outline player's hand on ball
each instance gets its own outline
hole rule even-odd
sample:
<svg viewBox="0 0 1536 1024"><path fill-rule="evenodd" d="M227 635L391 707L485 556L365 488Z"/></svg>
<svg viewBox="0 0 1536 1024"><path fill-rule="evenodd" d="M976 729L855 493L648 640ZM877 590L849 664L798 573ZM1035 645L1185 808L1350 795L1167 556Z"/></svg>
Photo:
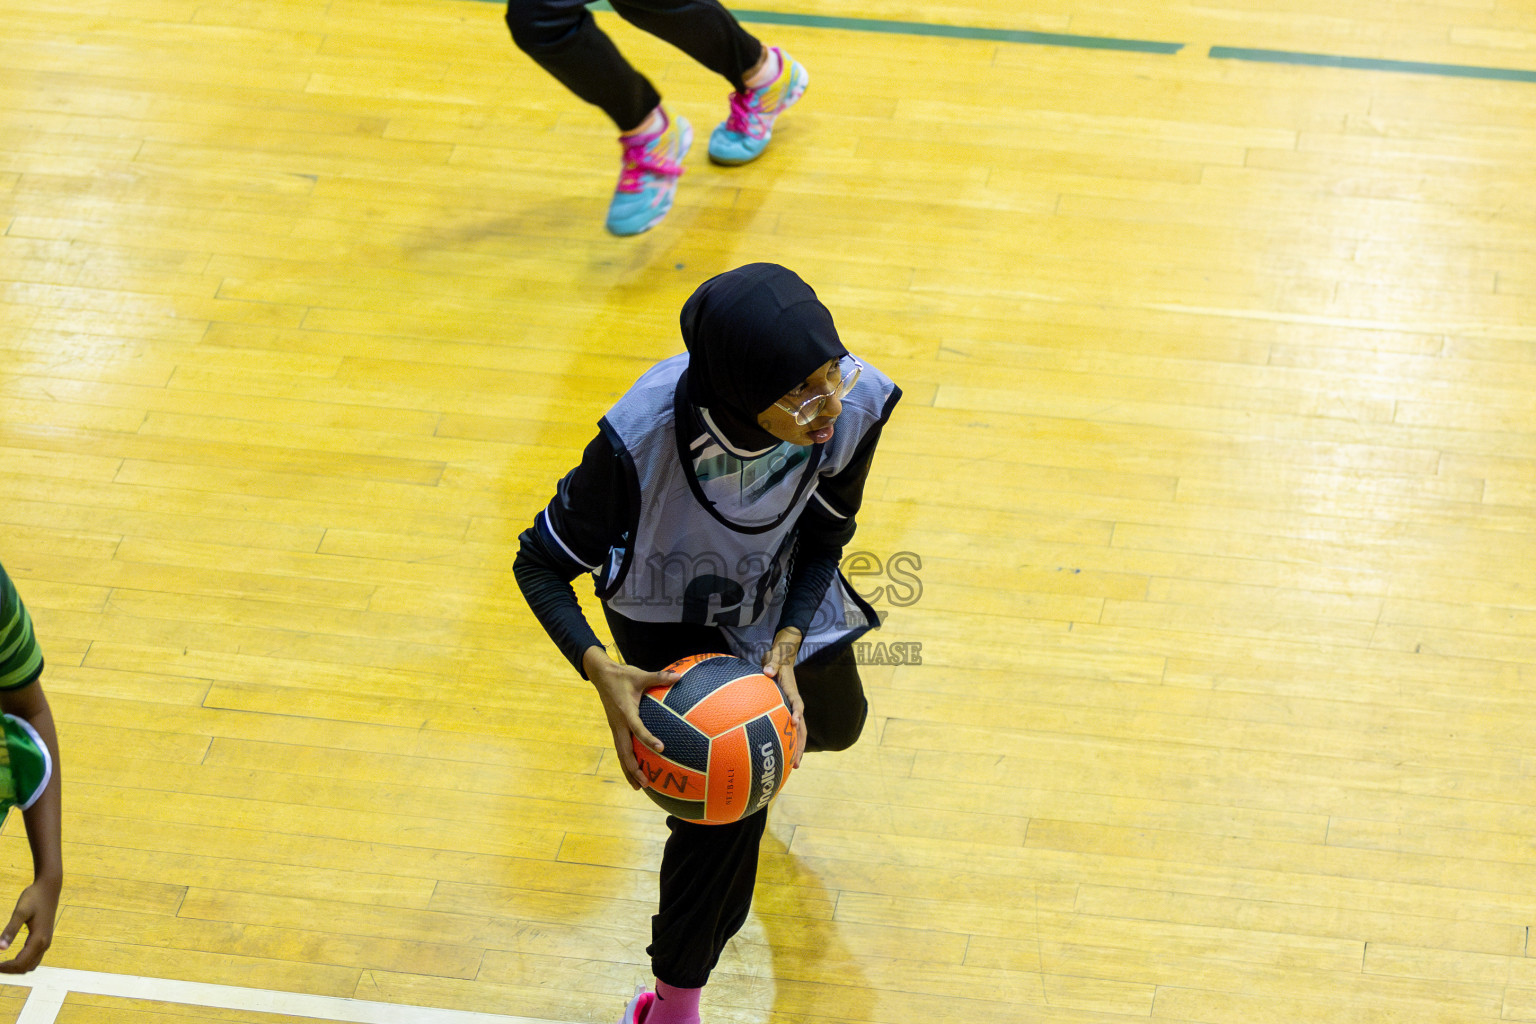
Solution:
<svg viewBox="0 0 1536 1024"><path fill-rule="evenodd" d="M657 753L661 753L664 745L644 725L639 714L639 698L649 688L672 684L678 677L676 673L664 671L650 672L615 662L600 647L589 647L583 657L583 668L597 690L612 734L615 750L628 782L636 790L642 788L645 780L634 752L632 737Z"/></svg>
<svg viewBox="0 0 1536 1024"><path fill-rule="evenodd" d="M803 636L798 629L790 627L781 630L776 634L772 646L765 654L762 667L763 673L774 679L783 693L785 702L791 713L799 740L792 768L799 768L805 744L805 726L803 714L803 703L797 687L794 668Z"/></svg>

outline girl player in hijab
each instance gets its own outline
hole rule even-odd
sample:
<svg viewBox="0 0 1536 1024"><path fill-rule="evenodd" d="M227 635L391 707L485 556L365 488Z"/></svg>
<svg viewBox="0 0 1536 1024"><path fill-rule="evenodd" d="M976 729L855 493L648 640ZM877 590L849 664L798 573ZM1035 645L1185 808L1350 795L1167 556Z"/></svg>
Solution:
<svg viewBox="0 0 1536 1024"><path fill-rule="evenodd" d="M703 283L681 310L685 352L654 365L606 414L579 465L561 480L553 500L523 535L513 571L532 610L576 670L593 683L602 702L620 761L633 788L643 784L630 735L656 750L660 745L639 720L638 699L645 690L674 679L659 670L687 655L725 651L756 661L778 680L810 751L846 749L859 737L868 710L850 643L879 620L837 570L843 546L851 539L876 444L901 391L883 374L853 357L840 342L829 311L799 277L781 266L753 263ZM767 809L729 825L696 825L670 816L650 947L656 991L638 990L620 1024L697 1024L701 992L726 943L748 917ZM591 572L623 664L610 657L584 618L569 581Z"/></svg>

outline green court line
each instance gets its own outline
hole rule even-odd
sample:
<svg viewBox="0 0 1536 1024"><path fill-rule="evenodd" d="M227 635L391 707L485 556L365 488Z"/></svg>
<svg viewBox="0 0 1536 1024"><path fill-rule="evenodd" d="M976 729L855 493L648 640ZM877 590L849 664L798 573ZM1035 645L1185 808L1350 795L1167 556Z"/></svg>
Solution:
<svg viewBox="0 0 1536 1024"><path fill-rule="evenodd" d="M732 8L731 13L742 22L866 32L1004 42L1085 49L1112 50L1176 55L1186 44L1152 41L949 25L930 23L786 13L771 11ZM611 5L601 1L587 5L593 10L612 11Z"/></svg>
<svg viewBox="0 0 1536 1024"><path fill-rule="evenodd" d="M894 34L952 38L1087 49L1110 50L1176 55L1186 44L1153 41L950 25L916 22L794 14L766 11L732 9L739 21Z"/></svg>
<svg viewBox="0 0 1536 1024"><path fill-rule="evenodd" d="M732 8L732 13L742 22L866 32L976 40L1087 49L1126 51L1170 55L1179 53L1186 44L1165 42L889 20L825 16ZM1219 46L1210 47L1208 58L1437 76L1536 83L1536 70L1530 70L1339 56L1286 51ZM599 0L588 5L594 10L613 11L607 0ZM500 4L504 0L486 0Z"/></svg>
<svg viewBox="0 0 1536 1024"><path fill-rule="evenodd" d="M1228 59L1267 63L1289 64L1387 72L1423 74L1437 76L1500 80L1536 83L1536 71L1448 64L1334 56L1296 52L1212 46L1208 55L1214 59Z"/></svg>

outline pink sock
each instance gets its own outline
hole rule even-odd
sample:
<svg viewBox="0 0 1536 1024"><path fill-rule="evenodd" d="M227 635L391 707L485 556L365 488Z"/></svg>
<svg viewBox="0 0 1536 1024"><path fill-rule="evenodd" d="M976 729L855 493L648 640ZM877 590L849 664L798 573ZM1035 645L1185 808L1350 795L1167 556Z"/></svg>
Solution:
<svg viewBox="0 0 1536 1024"><path fill-rule="evenodd" d="M657 998L651 1005L642 1024L701 1024L698 1009L702 988L683 989L674 987L658 980L655 989Z"/></svg>

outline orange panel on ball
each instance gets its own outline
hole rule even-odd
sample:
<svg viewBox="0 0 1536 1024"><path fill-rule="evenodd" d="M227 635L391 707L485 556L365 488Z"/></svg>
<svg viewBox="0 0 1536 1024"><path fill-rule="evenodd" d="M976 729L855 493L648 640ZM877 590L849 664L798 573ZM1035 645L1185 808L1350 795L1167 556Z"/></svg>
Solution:
<svg viewBox="0 0 1536 1024"><path fill-rule="evenodd" d="M795 757L802 752L804 738L795 728L793 716L787 707L780 707L769 712L769 717L777 730L782 748L789 763L793 764Z"/></svg>
<svg viewBox="0 0 1536 1024"><path fill-rule="evenodd" d="M759 674L741 678L722 686L703 699L682 717L707 736L716 736L770 711L777 706L782 707L782 696L773 681Z"/></svg>
<svg viewBox="0 0 1536 1024"><path fill-rule="evenodd" d="M711 745L710 768L706 798L706 816L713 821L734 821L741 815L743 806L750 800L753 789L753 764L745 728L737 728L715 739Z"/></svg>
<svg viewBox="0 0 1536 1024"><path fill-rule="evenodd" d="M657 754L636 740L633 744L639 766L650 787L665 796L686 800L704 800L706 778L704 774L690 769Z"/></svg>

